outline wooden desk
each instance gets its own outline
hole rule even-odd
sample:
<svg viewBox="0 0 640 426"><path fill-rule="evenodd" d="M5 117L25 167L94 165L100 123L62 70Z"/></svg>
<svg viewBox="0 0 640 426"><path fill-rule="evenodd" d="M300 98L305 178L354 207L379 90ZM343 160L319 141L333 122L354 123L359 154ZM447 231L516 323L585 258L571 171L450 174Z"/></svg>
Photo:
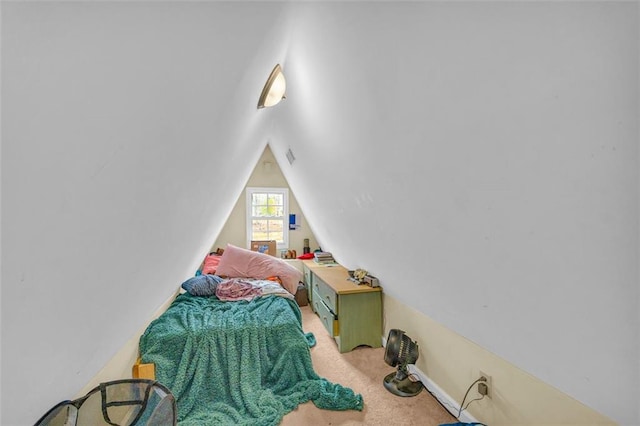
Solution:
<svg viewBox="0 0 640 426"><path fill-rule="evenodd" d="M340 265L330 266L317 264L312 260L304 260L303 264L304 276L312 308L319 316L328 332L335 340L341 353L349 351L360 345L365 345L373 347L380 347L382 338L382 290L379 286L374 288L364 285L359 285L349 280L348 270Z"/></svg>

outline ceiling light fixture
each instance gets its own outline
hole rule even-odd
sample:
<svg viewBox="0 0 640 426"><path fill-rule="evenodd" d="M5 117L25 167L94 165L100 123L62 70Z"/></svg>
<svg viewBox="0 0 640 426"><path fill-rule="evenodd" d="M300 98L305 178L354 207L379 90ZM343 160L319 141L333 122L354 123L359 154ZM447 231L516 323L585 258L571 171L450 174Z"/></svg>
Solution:
<svg viewBox="0 0 640 426"><path fill-rule="evenodd" d="M260 109L273 106L280 102L281 100L286 98L285 94L286 88L286 83L285 78L282 72L282 69L278 63L272 71L263 89L259 99L257 108Z"/></svg>

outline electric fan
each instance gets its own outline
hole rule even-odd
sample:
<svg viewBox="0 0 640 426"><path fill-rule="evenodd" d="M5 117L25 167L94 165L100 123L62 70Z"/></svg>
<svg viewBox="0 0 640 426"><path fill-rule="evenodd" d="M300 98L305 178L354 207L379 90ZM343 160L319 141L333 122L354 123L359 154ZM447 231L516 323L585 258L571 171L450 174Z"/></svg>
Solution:
<svg viewBox="0 0 640 426"><path fill-rule="evenodd" d="M407 336L404 331L397 329L391 329L388 335L384 359L386 363L393 367L397 367L397 372L389 374L385 377L383 382L386 389L395 395L404 397L415 396L422 390L423 386L421 382L410 380L407 365L415 363L418 358L418 344Z"/></svg>

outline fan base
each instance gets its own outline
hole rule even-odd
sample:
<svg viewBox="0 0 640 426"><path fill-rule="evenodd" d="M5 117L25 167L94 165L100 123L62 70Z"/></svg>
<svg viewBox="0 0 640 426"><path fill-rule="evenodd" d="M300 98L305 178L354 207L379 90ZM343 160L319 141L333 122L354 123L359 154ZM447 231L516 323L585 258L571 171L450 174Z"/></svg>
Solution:
<svg viewBox="0 0 640 426"><path fill-rule="evenodd" d="M424 386L421 382L417 381L418 382L411 381L408 376L405 379L401 380L396 379L396 374L395 372L388 375L384 378L383 383L386 389L390 392L398 396L404 397L408 397L415 396L420 393Z"/></svg>

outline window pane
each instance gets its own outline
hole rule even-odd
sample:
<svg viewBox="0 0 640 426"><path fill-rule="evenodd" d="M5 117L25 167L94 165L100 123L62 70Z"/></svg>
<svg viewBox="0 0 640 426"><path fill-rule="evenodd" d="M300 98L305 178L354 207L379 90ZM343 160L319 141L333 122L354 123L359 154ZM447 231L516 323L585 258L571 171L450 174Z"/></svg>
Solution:
<svg viewBox="0 0 640 426"><path fill-rule="evenodd" d="M252 205L266 205L267 203L267 194L263 193L253 193L252 196Z"/></svg>
<svg viewBox="0 0 640 426"><path fill-rule="evenodd" d="M252 215L255 217L264 217L268 216L268 207L263 205L258 205L260 206L253 206L252 209Z"/></svg>
<svg viewBox="0 0 640 426"><path fill-rule="evenodd" d="M284 210L283 206L252 206L252 217L284 217Z"/></svg>
<svg viewBox="0 0 640 426"><path fill-rule="evenodd" d="M268 194L268 204L271 205L283 205L284 203L283 198L283 194Z"/></svg>
<svg viewBox="0 0 640 426"><path fill-rule="evenodd" d="M252 240L267 240L269 235L268 230L268 220L252 220Z"/></svg>
<svg viewBox="0 0 640 426"><path fill-rule="evenodd" d="M269 240L275 240L279 242L284 242L284 222L281 220L269 220Z"/></svg>
<svg viewBox="0 0 640 426"><path fill-rule="evenodd" d="M280 243L284 242L284 237L282 232L270 232L268 240L276 240L276 242L280 242Z"/></svg>
<svg viewBox="0 0 640 426"><path fill-rule="evenodd" d="M281 206L269 206L267 210L268 210L268 215L271 217L282 217L283 215L283 207Z"/></svg>
<svg viewBox="0 0 640 426"><path fill-rule="evenodd" d="M270 233L274 233L274 232L282 234L282 233L284 229L284 224L282 220L269 220L268 223L269 231Z"/></svg>

